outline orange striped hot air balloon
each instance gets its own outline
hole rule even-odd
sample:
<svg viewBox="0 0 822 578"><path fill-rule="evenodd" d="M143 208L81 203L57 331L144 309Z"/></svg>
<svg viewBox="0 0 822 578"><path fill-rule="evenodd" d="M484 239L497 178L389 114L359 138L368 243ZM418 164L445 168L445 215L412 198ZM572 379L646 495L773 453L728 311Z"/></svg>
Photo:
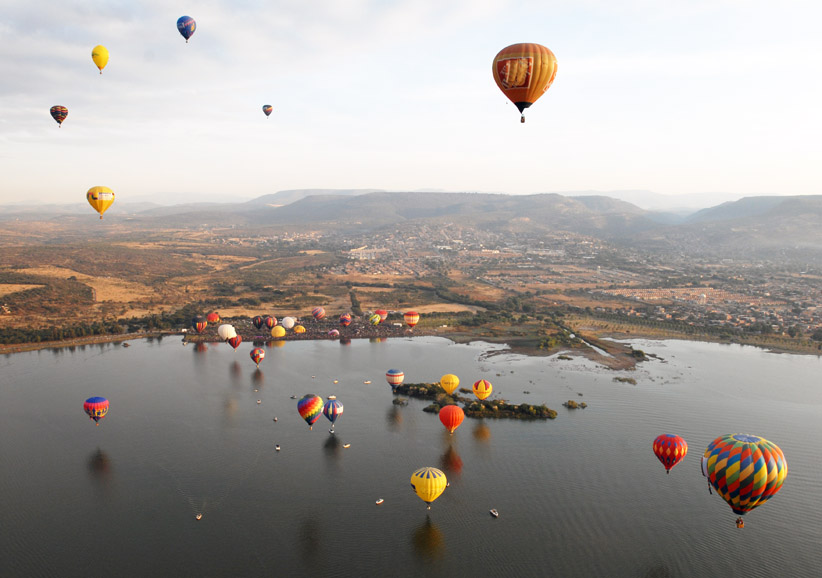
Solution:
<svg viewBox="0 0 822 578"><path fill-rule="evenodd" d="M501 50L493 60L492 69L495 82L500 89L516 106L521 114L521 122L525 123L524 110L529 107L544 94L554 81L557 70L557 61L555 55L546 47L538 44L530 43L519 43L507 47Z"/></svg>
<svg viewBox="0 0 822 578"><path fill-rule="evenodd" d="M407 325L412 328L419 322L420 317L418 313L414 311L409 311L403 314L404 320Z"/></svg>
<svg viewBox="0 0 822 578"><path fill-rule="evenodd" d="M448 405L441 408L439 414L440 421L451 434L453 434L454 430L464 421L464 413L463 409L455 405Z"/></svg>
<svg viewBox="0 0 822 578"><path fill-rule="evenodd" d="M473 391L478 399L483 400L487 398L492 392L493 387L491 383L484 379L480 379L473 384Z"/></svg>

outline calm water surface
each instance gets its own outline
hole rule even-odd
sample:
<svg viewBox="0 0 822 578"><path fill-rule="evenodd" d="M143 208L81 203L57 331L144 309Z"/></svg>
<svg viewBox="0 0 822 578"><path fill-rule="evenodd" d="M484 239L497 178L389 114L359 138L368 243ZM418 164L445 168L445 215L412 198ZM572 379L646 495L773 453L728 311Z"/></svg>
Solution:
<svg viewBox="0 0 822 578"><path fill-rule="evenodd" d="M632 372L614 373L585 361L513 356L486 344L459 345L434 337L369 342L304 341L269 347L258 372L249 358L250 343L234 352L228 345L182 346L178 338L38 351L0 357L0 576L461 576L666 577L683 576L818 576L822 567L822 362L819 357L779 355L745 347L675 341L632 343L657 357ZM738 432L759 434L781 446L790 470L781 493L746 517L746 529L736 530L732 510L716 495L710 495L698 465L702 451L717 435ZM452 437L418 400L397 408L383 374L391 367L404 370L407 382L437 381L443 373L457 373L465 386L482 377L492 382L498 395L514 402L545 403L560 412L557 420L540 422L465 420ZM332 437L324 417L310 430L296 412L296 399L306 393L336 394L345 407ZM443 468L452 484L428 511L410 489L410 474L421 465ZM651 442L660 433L678 433L688 441L691 453L667 475L651 451ZM98 428L83 414L82 401L94 394L110 398L111 410ZM570 411L560 405L570 399L588 402L589 409ZM637 386L613 381L615 376L635 377ZM499 519L489 517L489 508L499 509Z"/></svg>

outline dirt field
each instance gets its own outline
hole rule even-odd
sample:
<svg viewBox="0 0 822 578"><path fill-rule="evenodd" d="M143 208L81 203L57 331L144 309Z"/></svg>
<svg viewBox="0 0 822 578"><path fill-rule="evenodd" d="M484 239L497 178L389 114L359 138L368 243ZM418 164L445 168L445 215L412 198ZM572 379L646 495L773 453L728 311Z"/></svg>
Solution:
<svg viewBox="0 0 822 578"><path fill-rule="evenodd" d="M129 282L113 278L103 278L86 275L66 268L49 266L45 267L29 268L23 270L17 270L17 272L65 279L72 276L95 290L97 302L111 301L121 303L152 298L155 293L150 289L141 284Z"/></svg>

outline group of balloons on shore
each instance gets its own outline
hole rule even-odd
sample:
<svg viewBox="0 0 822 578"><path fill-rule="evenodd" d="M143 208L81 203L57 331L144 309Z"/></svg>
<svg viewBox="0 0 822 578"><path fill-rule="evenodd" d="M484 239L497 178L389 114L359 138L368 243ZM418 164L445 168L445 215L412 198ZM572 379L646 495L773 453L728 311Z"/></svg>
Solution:
<svg viewBox="0 0 822 578"><path fill-rule="evenodd" d="M775 444L759 436L747 434L726 434L718 437L708 445L701 459L701 469L709 484L709 491L712 487L738 516L737 527L744 527L742 516L766 502L781 490L788 471L787 462L781 449ZM662 434L653 441L653 451L668 472L684 458L689 446L681 436L670 434Z"/></svg>
<svg viewBox="0 0 822 578"><path fill-rule="evenodd" d="M551 86L557 74L557 61L554 53L543 45L532 43L517 43L502 49L494 58L492 64L492 72L495 83L503 93L519 110L521 117L521 123L525 122L524 110L534 104ZM114 200L114 194L109 188L97 186L87 192L87 200L99 214L101 219ZM176 28L188 44L198 25L192 17L185 15L177 19ZM91 51L92 60L101 75L109 60L109 51L104 45L97 45ZM55 105L50 108L51 115L60 127L68 115L68 107L61 105ZM261 109L267 118L271 115L274 107L270 104L264 104ZM104 197L99 197L91 192L95 189L105 189Z"/></svg>

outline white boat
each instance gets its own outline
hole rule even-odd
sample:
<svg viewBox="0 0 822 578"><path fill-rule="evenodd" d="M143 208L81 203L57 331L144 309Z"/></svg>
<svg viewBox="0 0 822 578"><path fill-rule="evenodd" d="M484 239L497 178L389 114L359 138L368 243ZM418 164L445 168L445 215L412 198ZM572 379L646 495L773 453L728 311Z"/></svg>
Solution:
<svg viewBox="0 0 822 578"><path fill-rule="evenodd" d="M336 384L338 383L338 380L333 380L333 383Z"/></svg>
<svg viewBox="0 0 822 578"><path fill-rule="evenodd" d="M347 444L343 444L344 449L345 448L349 448L351 444L349 443L345 443Z"/></svg>
<svg viewBox="0 0 822 578"><path fill-rule="evenodd" d="M381 505L384 501L384 499L382 498L376 500L376 505Z"/></svg>
<svg viewBox="0 0 822 578"><path fill-rule="evenodd" d="M279 450L281 449L279 444L276 444L275 446L275 450L277 451L281 451Z"/></svg>
<svg viewBox="0 0 822 578"><path fill-rule="evenodd" d="M366 384L370 384L372 383L371 380L366 380L362 383Z"/></svg>
<svg viewBox="0 0 822 578"><path fill-rule="evenodd" d="M274 422L277 422L278 420L277 416L276 418L275 416L273 419Z"/></svg>
<svg viewBox="0 0 822 578"><path fill-rule="evenodd" d="M261 404L261 400L259 398L257 401L257 404Z"/></svg>
<svg viewBox="0 0 822 578"><path fill-rule="evenodd" d="M328 400L336 400L337 398L337 396L335 395L329 395L328 398Z"/></svg>
<svg viewBox="0 0 822 578"><path fill-rule="evenodd" d="M297 396L295 395L293 395L289 398L293 399L297 399Z"/></svg>
<svg viewBox="0 0 822 578"><path fill-rule="evenodd" d="M197 513L195 517L196 520L201 520L202 516L202 513Z"/></svg>
<svg viewBox="0 0 822 578"><path fill-rule="evenodd" d="M499 515L498 511L495 509L491 509L490 511L491 517L492 515L496 519Z"/></svg>

